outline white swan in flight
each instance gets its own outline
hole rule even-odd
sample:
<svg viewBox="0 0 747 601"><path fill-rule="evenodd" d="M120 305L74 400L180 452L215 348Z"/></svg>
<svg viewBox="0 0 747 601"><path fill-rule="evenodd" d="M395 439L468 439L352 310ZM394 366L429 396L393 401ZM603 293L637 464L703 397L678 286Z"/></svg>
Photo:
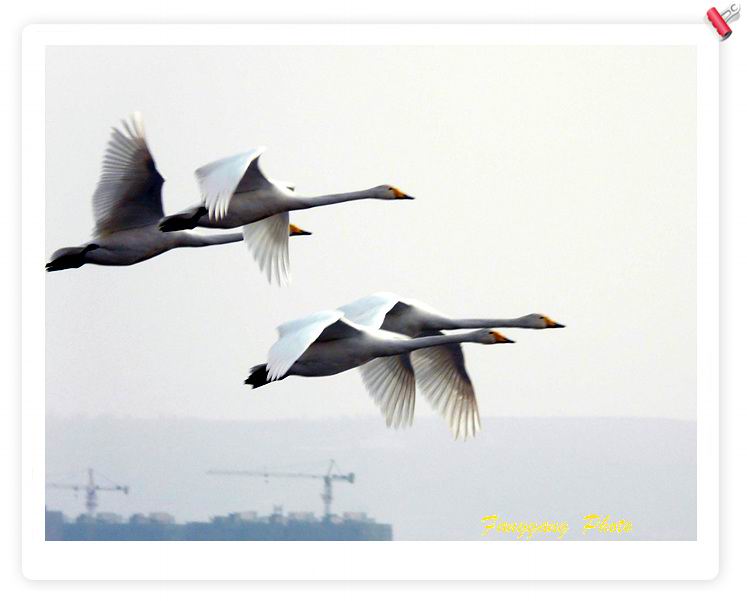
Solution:
<svg viewBox="0 0 747 601"><path fill-rule="evenodd" d="M483 329L460 334L428 336L414 339L398 334L356 324L345 318L342 311L323 311L282 325L278 328L279 338L269 351L267 363L254 366L245 382L255 388L292 376L315 377L334 375L360 366L366 388L386 417L387 425L396 427L412 424L415 399L415 373L409 358L410 353L422 349L466 342L485 344L508 343L513 342L495 330ZM478 406L474 403L452 403L441 411L447 420L455 438L473 436L479 428Z"/></svg>
<svg viewBox="0 0 747 601"><path fill-rule="evenodd" d="M264 147L213 162L198 169L196 175L200 185L203 201L200 205L162 219L159 227L164 233L201 227L223 229L242 227L248 248L265 273L277 275L278 282L282 285L290 281L287 236L283 235L288 229L289 211L306 209L362 199L380 199L389 200L413 198L393 186L383 185L359 191L318 196L303 196L296 193L294 185L271 180L260 171L259 160Z"/></svg>
<svg viewBox="0 0 747 601"><path fill-rule="evenodd" d="M380 292L359 299L339 308L347 319L361 326L393 332L413 338L442 335L444 330L506 327L532 329L561 328L566 327L544 315L535 313L512 319L453 319L417 300L404 298L390 292ZM475 391L466 367L463 352L458 342L416 350L410 354L410 360L415 373L417 385L432 405L444 415L454 406L477 406ZM479 415L477 415L477 426L479 429Z"/></svg>
<svg viewBox="0 0 747 601"><path fill-rule="evenodd" d="M502 327L530 329L562 328L566 327L542 314L535 313L516 318L452 318L418 300L405 298L390 292L379 292L356 300L339 308L344 313L346 318L359 324L374 328L379 328L412 337L416 337L442 330L487 328L498 328Z"/></svg>
<svg viewBox="0 0 747 601"><path fill-rule="evenodd" d="M161 192L164 179L158 171L146 142L142 118L139 113L134 113L129 123L123 120L121 129L113 128L103 160L100 178L93 197L93 210L95 221L94 238L82 246L60 248L54 253L46 266L47 272L76 268L88 263L93 264L119 266L136 264L175 248L213 246L241 241L244 237L240 233L206 236L198 236L186 232L164 233L157 226L163 215ZM301 235L309 233L289 224L285 235Z"/></svg>

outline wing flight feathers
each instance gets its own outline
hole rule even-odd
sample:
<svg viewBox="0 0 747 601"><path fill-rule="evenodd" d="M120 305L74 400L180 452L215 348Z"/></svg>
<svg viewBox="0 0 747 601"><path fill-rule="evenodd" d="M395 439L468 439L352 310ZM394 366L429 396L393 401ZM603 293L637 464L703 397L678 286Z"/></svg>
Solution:
<svg viewBox="0 0 747 601"><path fill-rule="evenodd" d="M322 311L303 318L288 322L278 327L279 339L270 349L267 362L268 382L284 377L292 366L314 342L328 334L335 338L342 338L356 335L361 333L361 329L345 319L343 313L339 311Z"/></svg>
<svg viewBox="0 0 747 601"><path fill-rule="evenodd" d="M398 296L394 294L386 292L381 292L372 294L347 304L339 308L345 315L346 318L355 323L376 329L380 328L387 314L400 300Z"/></svg>
<svg viewBox="0 0 747 601"><path fill-rule="evenodd" d="M146 141L142 117L139 113L134 113L129 122L123 120L121 128L113 128L103 159L101 173L92 201L95 224L94 235L102 235L157 223L163 216L161 190L164 179L158 171Z"/></svg>
<svg viewBox="0 0 747 601"><path fill-rule="evenodd" d="M283 212L247 225L243 226L244 241L258 264L260 269L266 276L269 282L284 286L290 283L289 236L289 212Z"/></svg>
<svg viewBox="0 0 747 601"><path fill-rule="evenodd" d="M249 184L251 179L257 177L263 177L259 170L258 161L265 148L261 147L256 149L214 161L197 169L195 174L200 186L202 197L209 214L210 219L220 219L226 215L232 198L240 185L244 186Z"/></svg>
<svg viewBox="0 0 747 601"><path fill-rule="evenodd" d="M459 344L451 344L443 346L426 348L414 351L411 356L418 386L431 404L446 420L455 438L467 438L476 435L480 428L479 410L473 385L465 367L463 353Z"/></svg>
<svg viewBox="0 0 747 601"><path fill-rule="evenodd" d="M416 390L414 372L409 356L405 354L396 356L376 358L360 367L363 382L368 392L380 409L385 418L387 426L397 428L411 426L413 422Z"/></svg>

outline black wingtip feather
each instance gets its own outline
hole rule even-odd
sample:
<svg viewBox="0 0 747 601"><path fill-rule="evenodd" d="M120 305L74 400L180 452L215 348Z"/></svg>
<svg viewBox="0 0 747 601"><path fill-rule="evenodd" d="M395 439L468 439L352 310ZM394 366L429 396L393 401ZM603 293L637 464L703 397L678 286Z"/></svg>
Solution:
<svg viewBox="0 0 747 601"><path fill-rule="evenodd" d="M251 368L250 373L244 383L253 387L251 388L257 388L265 385L269 383L267 379L268 375L266 363Z"/></svg>

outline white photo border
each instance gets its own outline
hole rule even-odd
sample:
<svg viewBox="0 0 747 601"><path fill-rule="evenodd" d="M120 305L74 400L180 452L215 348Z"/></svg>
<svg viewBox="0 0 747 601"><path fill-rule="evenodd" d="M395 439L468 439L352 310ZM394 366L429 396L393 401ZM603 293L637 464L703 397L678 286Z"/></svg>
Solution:
<svg viewBox="0 0 747 601"><path fill-rule="evenodd" d="M683 25L31 25L24 30L22 48L22 504L22 571L27 578L42 580L436 580L714 579L718 573L719 442L718 437L719 398L718 93L718 41L704 24ZM265 45L551 45L694 46L697 51L697 456L697 541L583 541L522 543L514 541L398 542L61 542L44 540L45 468L45 238L45 54L47 46L150 45L180 46Z"/></svg>

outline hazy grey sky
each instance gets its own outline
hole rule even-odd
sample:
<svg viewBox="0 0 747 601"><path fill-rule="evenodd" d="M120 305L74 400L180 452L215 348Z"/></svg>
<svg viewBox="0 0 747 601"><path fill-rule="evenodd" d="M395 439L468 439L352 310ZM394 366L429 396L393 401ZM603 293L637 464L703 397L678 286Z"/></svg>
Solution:
<svg viewBox="0 0 747 601"><path fill-rule="evenodd" d="M298 417L343 417L379 414L354 371L330 378L288 380L253 392L242 384L250 366L264 361L278 323L385 289L420 299L454 316L513 317L537 310L569 325L564 331L507 331L519 344L508 346L468 346L466 355L483 416L651 416L695 419L696 49L688 47L281 47L169 48L69 47L47 50L47 251L87 241L93 224L90 204L110 126L135 109L143 112L150 147L166 180L163 193L167 213L198 201L193 169L209 161L259 145L268 146L262 165L269 176L296 183L300 192L313 194L392 184L417 197L414 202L365 201L293 214L292 220L315 235L291 241L292 288L270 288L243 246L177 250L131 268L87 266L47 275L47 409L52 415L111 414L145 417L163 415L251 420ZM431 412L421 399L416 414Z"/></svg>

